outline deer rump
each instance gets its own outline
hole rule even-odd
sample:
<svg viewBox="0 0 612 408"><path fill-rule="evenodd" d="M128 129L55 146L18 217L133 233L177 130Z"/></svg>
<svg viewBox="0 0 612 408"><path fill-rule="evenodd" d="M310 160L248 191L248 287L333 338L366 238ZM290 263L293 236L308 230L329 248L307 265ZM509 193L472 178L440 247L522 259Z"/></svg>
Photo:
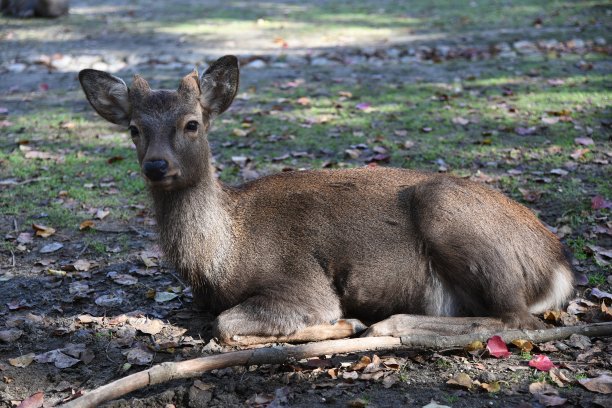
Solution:
<svg viewBox="0 0 612 408"><path fill-rule="evenodd" d="M451 334L508 327L535 328L543 324L532 315L561 306L573 289L573 274L562 245L528 209L483 185L449 176L392 168L368 168L344 170L293 172L264 177L238 187L225 186L214 177L207 135L212 120L229 107L238 89L238 67L236 57L226 56L213 63L200 78L195 72L184 77L177 91L151 89L145 80L137 76L129 88L121 79L96 70L84 70L78 75L88 100L101 116L114 123L129 126L141 166L153 200L163 251L177 269L193 286L196 301L219 314L215 324L217 336L226 343L249 344L268 341L301 341L343 337L364 330L362 323L342 317L359 318L369 323L387 319L371 326L365 335L398 335L417 332Z"/></svg>

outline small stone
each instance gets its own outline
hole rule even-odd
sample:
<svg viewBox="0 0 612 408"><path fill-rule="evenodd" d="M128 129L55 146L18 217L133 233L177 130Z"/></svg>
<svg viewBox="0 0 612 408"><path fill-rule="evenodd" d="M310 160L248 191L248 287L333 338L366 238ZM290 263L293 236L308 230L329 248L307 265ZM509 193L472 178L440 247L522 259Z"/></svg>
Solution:
<svg viewBox="0 0 612 408"><path fill-rule="evenodd" d="M585 42L581 39L571 39L567 44L568 47L577 49L581 49L585 47Z"/></svg>
<svg viewBox="0 0 612 408"><path fill-rule="evenodd" d="M367 62L367 58L365 56L359 55L353 55L355 56L350 56L346 58L346 62L350 65L352 65L363 64Z"/></svg>
<svg viewBox="0 0 612 408"><path fill-rule="evenodd" d="M500 58L512 59L517 57L517 53L513 51L503 51L505 52L501 52L499 55Z"/></svg>
<svg viewBox="0 0 612 408"><path fill-rule="evenodd" d="M27 67L27 65L22 63L12 63L14 64L9 64L7 67L8 71L12 72L13 73L20 73L24 71Z"/></svg>
<svg viewBox="0 0 612 408"><path fill-rule="evenodd" d="M438 56L444 57L448 56L451 50L451 47L446 45L438 45L436 48L436 52Z"/></svg>
<svg viewBox="0 0 612 408"><path fill-rule="evenodd" d="M246 64L246 67L257 69L265 68L267 66L266 62L260 59L256 59Z"/></svg>
<svg viewBox="0 0 612 408"><path fill-rule="evenodd" d="M513 44L514 49L519 53L522 54L532 54L538 51L537 47L536 46L533 42L525 40L521 40L523 41L518 41Z"/></svg>
<svg viewBox="0 0 612 408"><path fill-rule="evenodd" d="M302 66L307 64L307 60L303 57L295 55L288 55L285 60L286 63L292 66Z"/></svg>
<svg viewBox="0 0 612 408"><path fill-rule="evenodd" d="M511 47L508 43L504 42L503 43L499 43L494 46L494 48L496 51L503 52L511 51Z"/></svg>
<svg viewBox="0 0 612 408"><path fill-rule="evenodd" d="M601 37L596 37L594 41L596 45L603 46L607 43L605 38Z"/></svg>
<svg viewBox="0 0 612 408"><path fill-rule="evenodd" d="M318 58L313 58L311 61L311 65L316 66L326 66L331 64L331 62L329 59L321 57L316 57Z"/></svg>
<svg viewBox="0 0 612 408"><path fill-rule="evenodd" d="M399 57L401 53L401 51L397 48L391 48L387 50L386 49L386 53L387 57L392 58L394 59Z"/></svg>
<svg viewBox="0 0 612 408"><path fill-rule="evenodd" d="M553 39L548 39L550 40L542 40L538 42L538 43L541 48L548 49L554 49L559 46L559 42L557 40Z"/></svg>
<svg viewBox="0 0 612 408"><path fill-rule="evenodd" d="M479 377L479 380L484 383L491 383L497 381L497 379L496 375L490 372L486 371L482 373L481 373Z"/></svg>

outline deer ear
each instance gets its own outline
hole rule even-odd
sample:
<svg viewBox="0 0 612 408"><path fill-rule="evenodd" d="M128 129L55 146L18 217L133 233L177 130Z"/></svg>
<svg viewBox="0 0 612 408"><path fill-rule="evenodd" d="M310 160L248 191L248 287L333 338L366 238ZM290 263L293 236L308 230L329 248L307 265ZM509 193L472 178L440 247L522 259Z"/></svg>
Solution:
<svg viewBox="0 0 612 408"><path fill-rule="evenodd" d="M218 59L204 73L200 81L201 95L202 104L209 109L215 115L220 114L229 108L237 92L239 83L239 72L238 61L236 57L231 55L227 55Z"/></svg>
<svg viewBox="0 0 612 408"><path fill-rule="evenodd" d="M128 95L128 88L123 80L105 72L91 69L86 69L79 72L79 80L88 100L93 108L107 121L127 127L130 122L130 105Z"/></svg>

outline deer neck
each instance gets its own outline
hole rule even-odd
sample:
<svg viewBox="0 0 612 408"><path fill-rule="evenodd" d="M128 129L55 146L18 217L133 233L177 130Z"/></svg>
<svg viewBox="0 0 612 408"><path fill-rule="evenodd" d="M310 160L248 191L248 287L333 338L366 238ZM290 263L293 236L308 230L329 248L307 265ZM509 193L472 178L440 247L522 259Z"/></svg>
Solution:
<svg viewBox="0 0 612 408"><path fill-rule="evenodd" d="M220 286L227 277L228 265L232 244L232 226L229 210L229 198L219 182L215 180L213 169L207 166L206 173L197 185L177 191L151 191L158 225L161 246L166 256L184 278L188 280L195 289Z"/></svg>

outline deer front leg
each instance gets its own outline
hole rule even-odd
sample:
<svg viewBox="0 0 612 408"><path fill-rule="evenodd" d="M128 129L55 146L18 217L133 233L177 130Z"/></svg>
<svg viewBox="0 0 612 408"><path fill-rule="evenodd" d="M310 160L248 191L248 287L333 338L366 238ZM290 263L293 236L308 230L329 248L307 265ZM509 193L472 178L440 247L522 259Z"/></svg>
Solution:
<svg viewBox="0 0 612 408"><path fill-rule="evenodd" d="M283 296L276 294L256 296L250 298L238 305L221 313L215 323L215 336L225 344L241 346L274 342L304 342L348 337L365 330L366 326L357 320L352 319L342 320L339 303L335 297L303 296L289 297L292 299L286 299L287 293Z"/></svg>
<svg viewBox="0 0 612 408"><path fill-rule="evenodd" d="M486 317L461 317L429 316L398 314L390 317L369 327L367 331L363 334L363 337L386 336L391 336L398 337L407 335L422 334L440 335L447 336L502 330L507 326L501 319Z"/></svg>

